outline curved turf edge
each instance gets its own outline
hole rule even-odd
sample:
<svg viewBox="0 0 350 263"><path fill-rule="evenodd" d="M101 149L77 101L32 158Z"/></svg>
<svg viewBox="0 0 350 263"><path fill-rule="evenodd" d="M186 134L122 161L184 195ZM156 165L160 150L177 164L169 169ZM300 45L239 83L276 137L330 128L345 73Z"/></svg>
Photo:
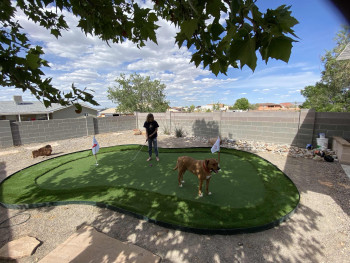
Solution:
<svg viewBox="0 0 350 263"><path fill-rule="evenodd" d="M128 214L155 224L174 229L204 234L229 234L247 232L254 232L263 230L274 227L289 218L294 212L300 200L300 194L296 187L298 198L296 205L289 211L285 211L283 215L264 224L257 225L253 226L249 225L241 227L232 225L232 228L207 228L199 224L195 227L184 223L180 225L175 221L168 220L167 222L157 219L157 215L150 213L142 216L139 212L128 205L124 206L120 204L116 206L107 202L98 202L77 200L59 201L52 201L33 204L6 204L2 201L0 204L5 207L9 208L22 209L56 205L77 204L84 204L93 205L106 208ZM80 153L83 155L74 156L78 158L67 158L67 163L81 158L85 158L92 155L90 150L87 155L85 151L80 151L82 152L73 153L60 156L46 160L41 163L58 158L67 157L71 157L75 154ZM101 148L101 153L106 152L130 150L131 149L139 149L140 145L129 145L121 147L122 146L115 147ZM176 204L180 202L188 202L188 200L183 200L173 196L166 196L157 194L158 196L151 195L150 198L156 198L160 200L165 199L170 202ZM255 154L230 149L222 148L221 152L231 153L233 150L237 155L247 156ZM197 148L189 148L187 152L196 152L207 151L211 148L202 147ZM175 149L163 148L160 152L172 152L176 151L183 152L184 148ZM282 172L281 173L292 183L291 179ZM268 163L280 171L276 166L265 160ZM19 171L4 180L6 180L21 171ZM128 191L137 191L137 189L128 189ZM258 211L262 213L269 213L269 211ZM215 212L218 213L217 207L214 207ZM219 222L212 222L214 223L212 227L214 226ZM204 208L208 208L207 203ZM234 212L239 212L236 208ZM190 201L188 205L192 205ZM213 207L208 209L210 211ZM262 159L264 158L258 157L258 158ZM22 170L28 169L28 167Z"/></svg>

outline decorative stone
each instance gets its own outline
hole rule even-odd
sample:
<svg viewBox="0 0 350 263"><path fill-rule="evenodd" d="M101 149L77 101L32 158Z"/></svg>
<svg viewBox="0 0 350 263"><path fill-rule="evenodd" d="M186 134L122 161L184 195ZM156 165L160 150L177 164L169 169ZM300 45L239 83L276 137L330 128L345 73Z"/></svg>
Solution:
<svg viewBox="0 0 350 263"><path fill-rule="evenodd" d="M40 244L40 240L39 242L35 237L26 236L19 239L12 241L9 242L3 246L0 250L0 259L11 260L27 257L33 254L36 249Z"/></svg>
<svg viewBox="0 0 350 263"><path fill-rule="evenodd" d="M287 156L295 158L304 158L311 159L315 156L313 152L309 150L286 144L278 144L262 142L253 141L245 140L239 140L224 138L222 138L222 143L223 147L232 148L237 150L241 150L250 152L254 153L261 152L267 152L284 156ZM198 141L202 141L212 145L208 139L200 137L192 137L191 139ZM328 155L334 155L335 153L329 149L324 152ZM320 160L317 157L316 160ZM337 158L332 157L335 159Z"/></svg>

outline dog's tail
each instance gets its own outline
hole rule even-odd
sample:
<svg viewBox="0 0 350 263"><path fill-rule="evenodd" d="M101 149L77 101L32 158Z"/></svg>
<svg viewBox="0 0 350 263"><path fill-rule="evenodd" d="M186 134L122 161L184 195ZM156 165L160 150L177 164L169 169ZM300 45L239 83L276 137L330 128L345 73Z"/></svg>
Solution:
<svg viewBox="0 0 350 263"><path fill-rule="evenodd" d="M178 162L177 160L176 167L173 169L174 171L178 169Z"/></svg>

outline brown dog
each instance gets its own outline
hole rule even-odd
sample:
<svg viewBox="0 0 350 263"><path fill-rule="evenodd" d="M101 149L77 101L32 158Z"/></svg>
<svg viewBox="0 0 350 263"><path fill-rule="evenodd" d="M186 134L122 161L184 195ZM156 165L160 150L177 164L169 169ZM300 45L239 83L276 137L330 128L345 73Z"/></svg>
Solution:
<svg viewBox="0 0 350 263"><path fill-rule="evenodd" d="M40 148L37 150L32 151L32 155L34 159L35 158L39 156L50 156L52 152L52 148L51 145L47 145L44 147Z"/></svg>
<svg viewBox="0 0 350 263"><path fill-rule="evenodd" d="M178 169L178 182L180 187L182 187L183 179L183 174L188 170L199 178L199 190L198 194L201 198L203 196L202 189L203 181L206 180L206 194L211 195L208 189L211 176L211 172L217 173L220 168L216 159L196 160L188 156L182 156L177 159L176 168L175 166L174 170Z"/></svg>

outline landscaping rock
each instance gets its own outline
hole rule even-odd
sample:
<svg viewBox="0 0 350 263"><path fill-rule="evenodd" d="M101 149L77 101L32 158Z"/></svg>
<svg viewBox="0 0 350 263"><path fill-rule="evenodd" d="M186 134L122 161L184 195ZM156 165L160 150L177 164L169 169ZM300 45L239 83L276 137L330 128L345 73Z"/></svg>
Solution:
<svg viewBox="0 0 350 263"><path fill-rule="evenodd" d="M313 150L300 148L295 146L291 146L287 144L278 144L245 140L238 140L223 138L222 141L222 146L224 147L256 153L261 152L267 152L284 156L287 156L295 158L300 158L313 159L316 155ZM205 142L212 146L213 140L200 137L192 137L191 140ZM330 155L336 160L335 152L328 149L324 151L324 155ZM316 158L317 160L320 158Z"/></svg>
<svg viewBox="0 0 350 263"><path fill-rule="evenodd" d="M25 257L31 256L35 252L36 248L40 245L40 241L33 237L27 236L26 236L19 239L12 241L9 242L3 246L0 250L0 259L9 260L13 260Z"/></svg>

